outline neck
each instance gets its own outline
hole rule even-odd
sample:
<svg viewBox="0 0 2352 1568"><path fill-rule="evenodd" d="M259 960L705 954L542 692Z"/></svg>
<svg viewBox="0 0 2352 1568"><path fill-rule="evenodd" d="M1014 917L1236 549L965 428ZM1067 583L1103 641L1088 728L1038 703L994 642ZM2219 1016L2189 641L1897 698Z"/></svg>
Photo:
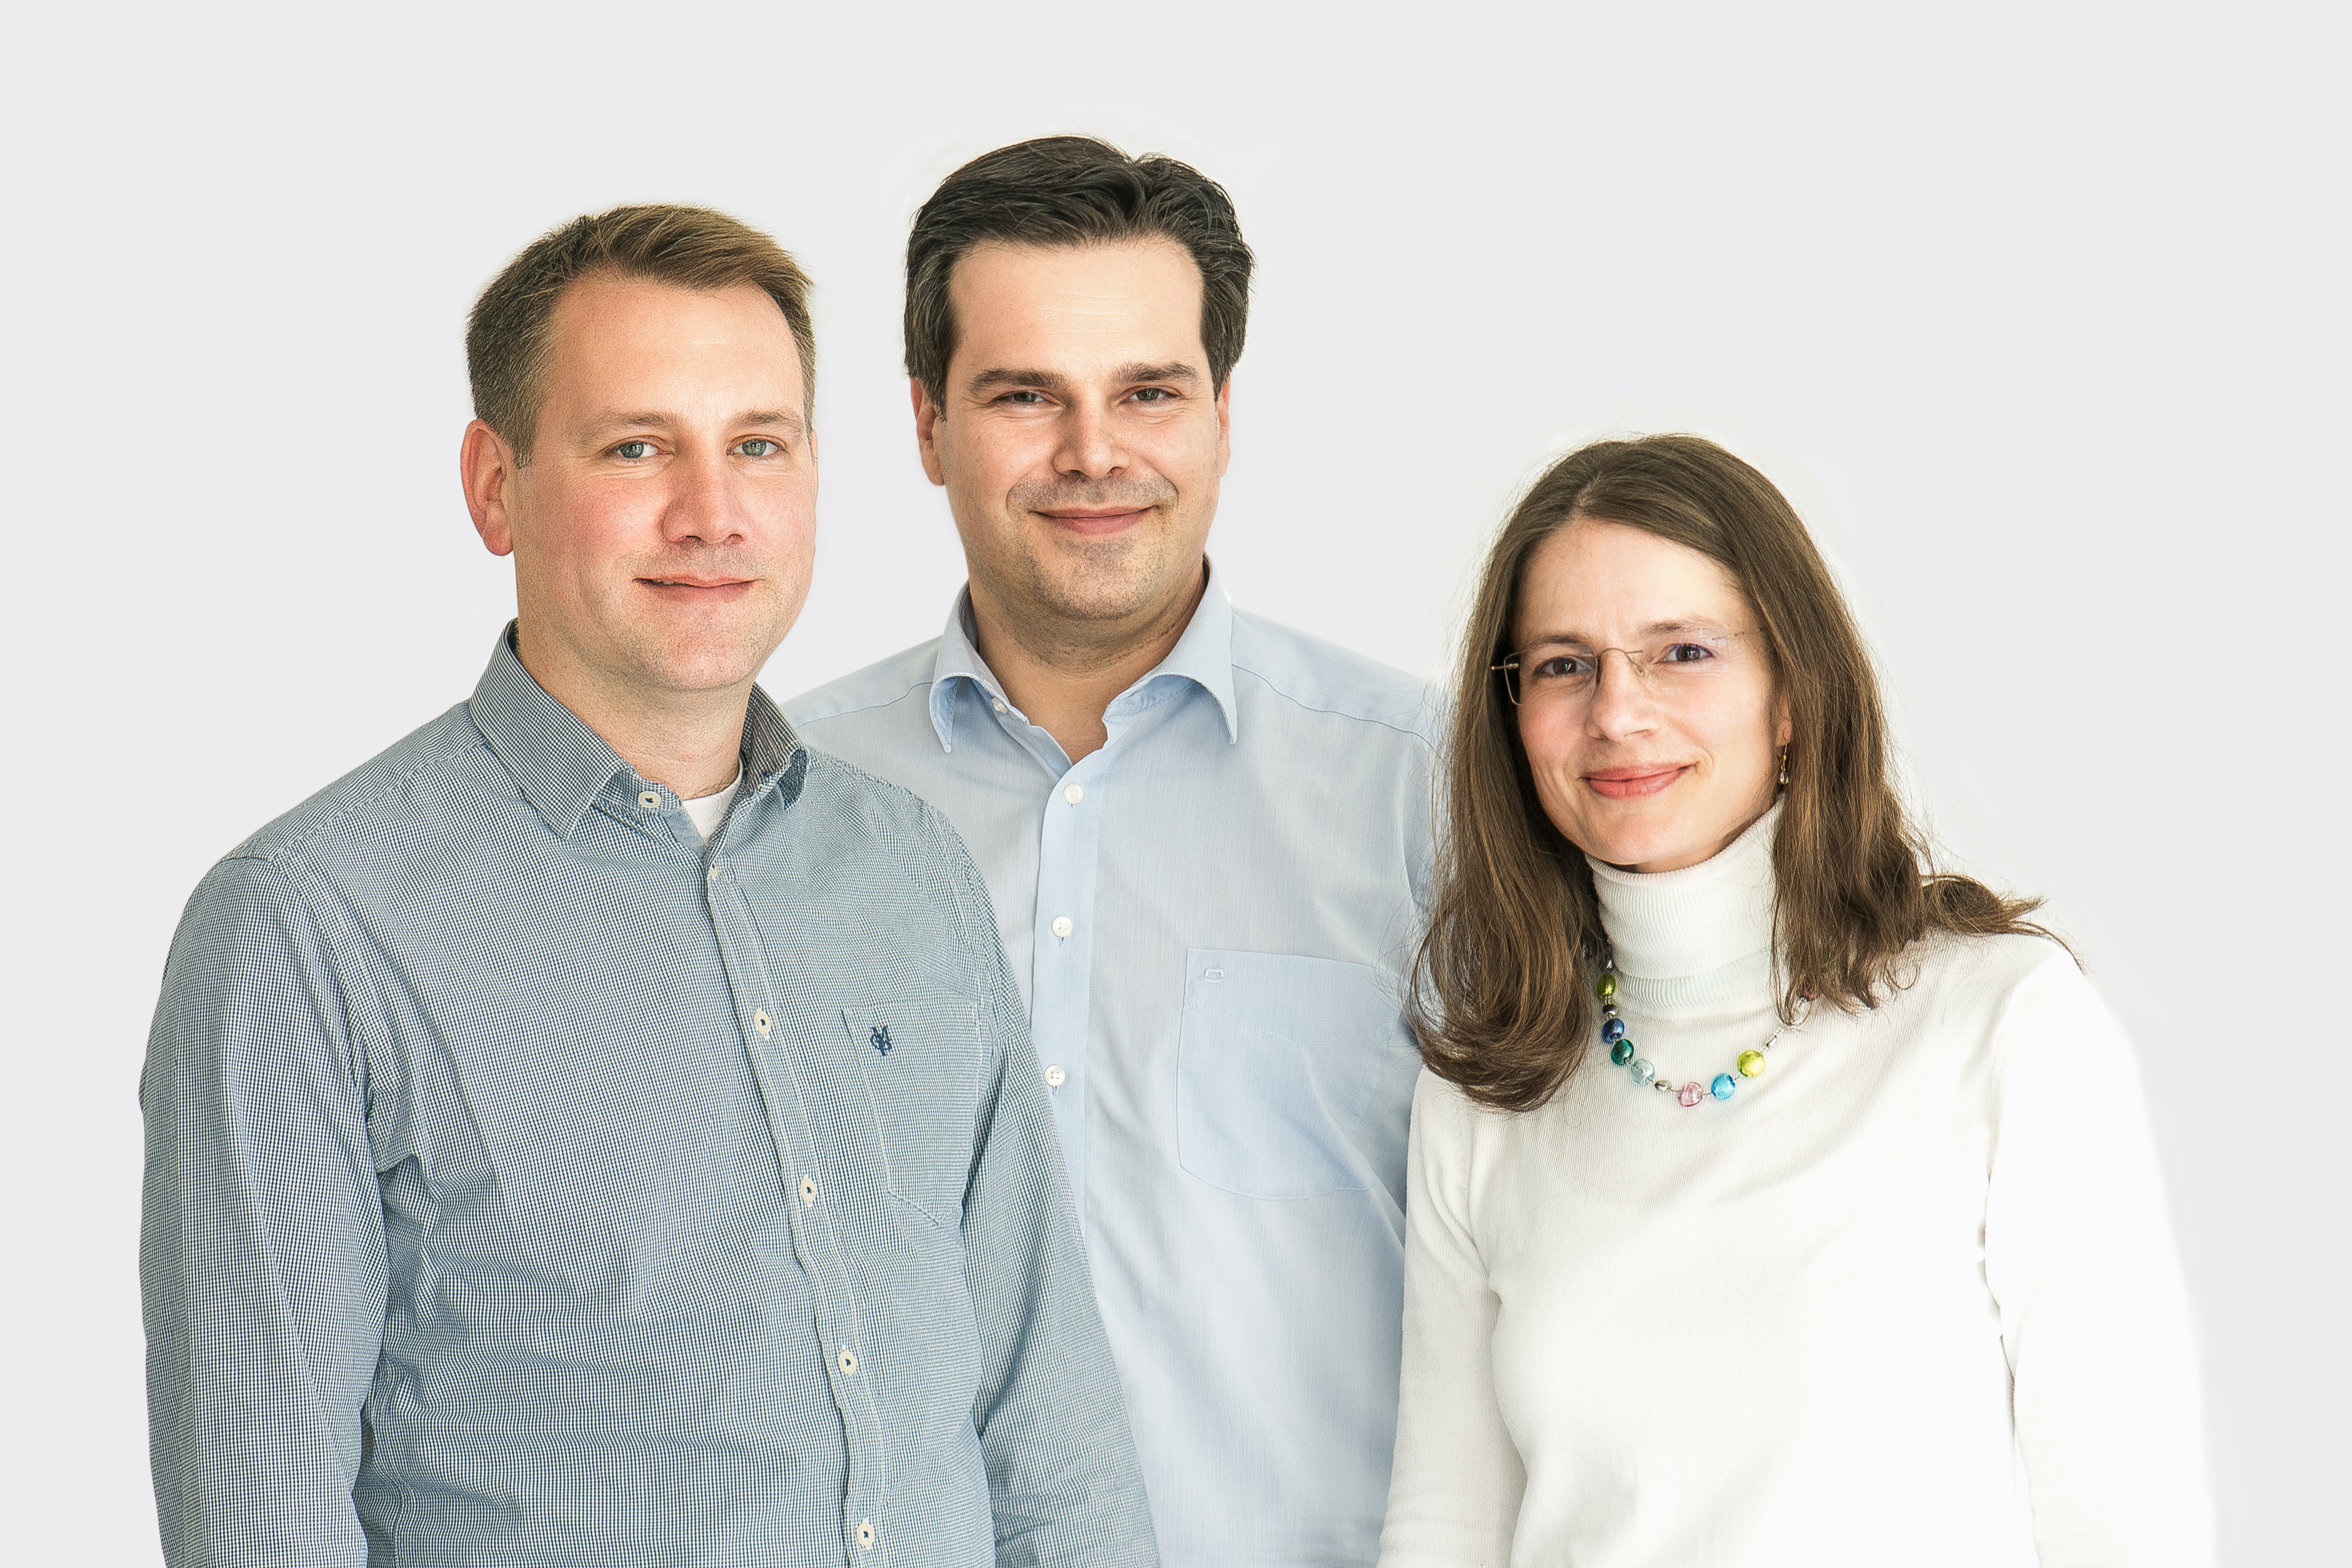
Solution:
<svg viewBox="0 0 2352 1568"><path fill-rule="evenodd" d="M1134 616L1107 622L1079 621L1013 610L1002 596L974 575L971 586L976 648L1013 704L1032 721L1052 735L1073 763L1102 747L1108 739L1103 715L1109 703L1164 659L1183 634L1206 588L1206 563L1197 567L1181 593Z"/></svg>
<svg viewBox="0 0 2352 1568"><path fill-rule="evenodd" d="M560 643L532 637L518 626L516 652L530 676L646 780L666 785L681 798L698 798L723 789L740 772L742 738L752 679L712 690L647 689L599 679L579 661L565 657Z"/></svg>

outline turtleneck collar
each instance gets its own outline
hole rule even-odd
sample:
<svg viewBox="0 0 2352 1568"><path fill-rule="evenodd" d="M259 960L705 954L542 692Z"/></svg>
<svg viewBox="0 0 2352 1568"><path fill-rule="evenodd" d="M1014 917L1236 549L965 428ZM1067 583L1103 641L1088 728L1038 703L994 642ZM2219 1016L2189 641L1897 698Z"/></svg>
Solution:
<svg viewBox="0 0 2352 1568"><path fill-rule="evenodd" d="M1781 808L1777 799L1773 806L1716 855L1696 865L1668 872L1642 874L1622 870L1587 856L1595 880L1603 927L1612 944L1619 974L1647 1002L1664 1006L1709 1006L1770 991L1774 882L1771 851Z"/></svg>

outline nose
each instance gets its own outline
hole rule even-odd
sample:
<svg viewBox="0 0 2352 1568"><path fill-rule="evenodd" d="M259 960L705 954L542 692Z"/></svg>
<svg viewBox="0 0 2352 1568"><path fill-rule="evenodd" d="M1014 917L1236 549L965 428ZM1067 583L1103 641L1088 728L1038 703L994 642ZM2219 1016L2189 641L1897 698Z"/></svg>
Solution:
<svg viewBox="0 0 2352 1568"><path fill-rule="evenodd" d="M1654 726L1655 706L1643 670L1633 654L1619 648L1603 648L1598 655L1596 687L1586 711L1587 732L1597 738L1614 739L1643 731ZM1613 663L1608 656L1612 652L1620 657Z"/></svg>
<svg viewBox="0 0 2352 1568"><path fill-rule="evenodd" d="M1108 411L1089 402L1074 405L1061 421L1061 438L1053 460L1057 472L1091 480L1111 477L1125 468L1125 458Z"/></svg>
<svg viewBox="0 0 2352 1568"><path fill-rule="evenodd" d="M669 470L672 481L662 521L664 537L673 544L696 541L715 546L742 537L743 531L733 494L733 476L721 452L696 453L686 456Z"/></svg>

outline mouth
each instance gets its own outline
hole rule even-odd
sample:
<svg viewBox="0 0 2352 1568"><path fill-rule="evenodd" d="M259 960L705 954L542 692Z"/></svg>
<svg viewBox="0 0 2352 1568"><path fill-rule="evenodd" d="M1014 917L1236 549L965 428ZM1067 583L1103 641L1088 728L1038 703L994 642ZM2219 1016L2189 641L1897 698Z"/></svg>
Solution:
<svg viewBox="0 0 2352 1568"><path fill-rule="evenodd" d="M716 576L684 574L636 578L639 584L648 588L663 598L678 603L730 603L745 595L753 585L754 580L728 576Z"/></svg>
<svg viewBox="0 0 2352 1568"><path fill-rule="evenodd" d="M1619 800L1641 798L1658 794L1671 785L1690 769L1683 765L1634 764L1595 771L1584 775L1585 782L1598 794L1605 798Z"/></svg>
<svg viewBox="0 0 2352 1568"><path fill-rule="evenodd" d="M1120 507L1117 508L1058 508L1036 513L1054 523L1057 530L1085 537L1102 537L1120 532L1142 520L1152 508Z"/></svg>

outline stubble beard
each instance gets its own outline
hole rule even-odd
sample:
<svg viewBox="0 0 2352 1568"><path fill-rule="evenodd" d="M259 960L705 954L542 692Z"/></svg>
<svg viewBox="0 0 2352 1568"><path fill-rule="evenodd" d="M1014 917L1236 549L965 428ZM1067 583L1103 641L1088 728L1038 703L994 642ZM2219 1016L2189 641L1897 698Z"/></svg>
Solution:
<svg viewBox="0 0 2352 1568"><path fill-rule="evenodd" d="M1151 510L1151 516L1111 539L1055 538L1049 524L1043 537L1030 527L1016 527L1017 550L1010 588L1029 605L1033 616L1076 627L1125 621L1149 610L1168 590L1175 533L1179 532L1175 488L1163 482L1145 485L1021 487L1008 495L1008 510L1016 519L1055 509L1125 507Z"/></svg>

